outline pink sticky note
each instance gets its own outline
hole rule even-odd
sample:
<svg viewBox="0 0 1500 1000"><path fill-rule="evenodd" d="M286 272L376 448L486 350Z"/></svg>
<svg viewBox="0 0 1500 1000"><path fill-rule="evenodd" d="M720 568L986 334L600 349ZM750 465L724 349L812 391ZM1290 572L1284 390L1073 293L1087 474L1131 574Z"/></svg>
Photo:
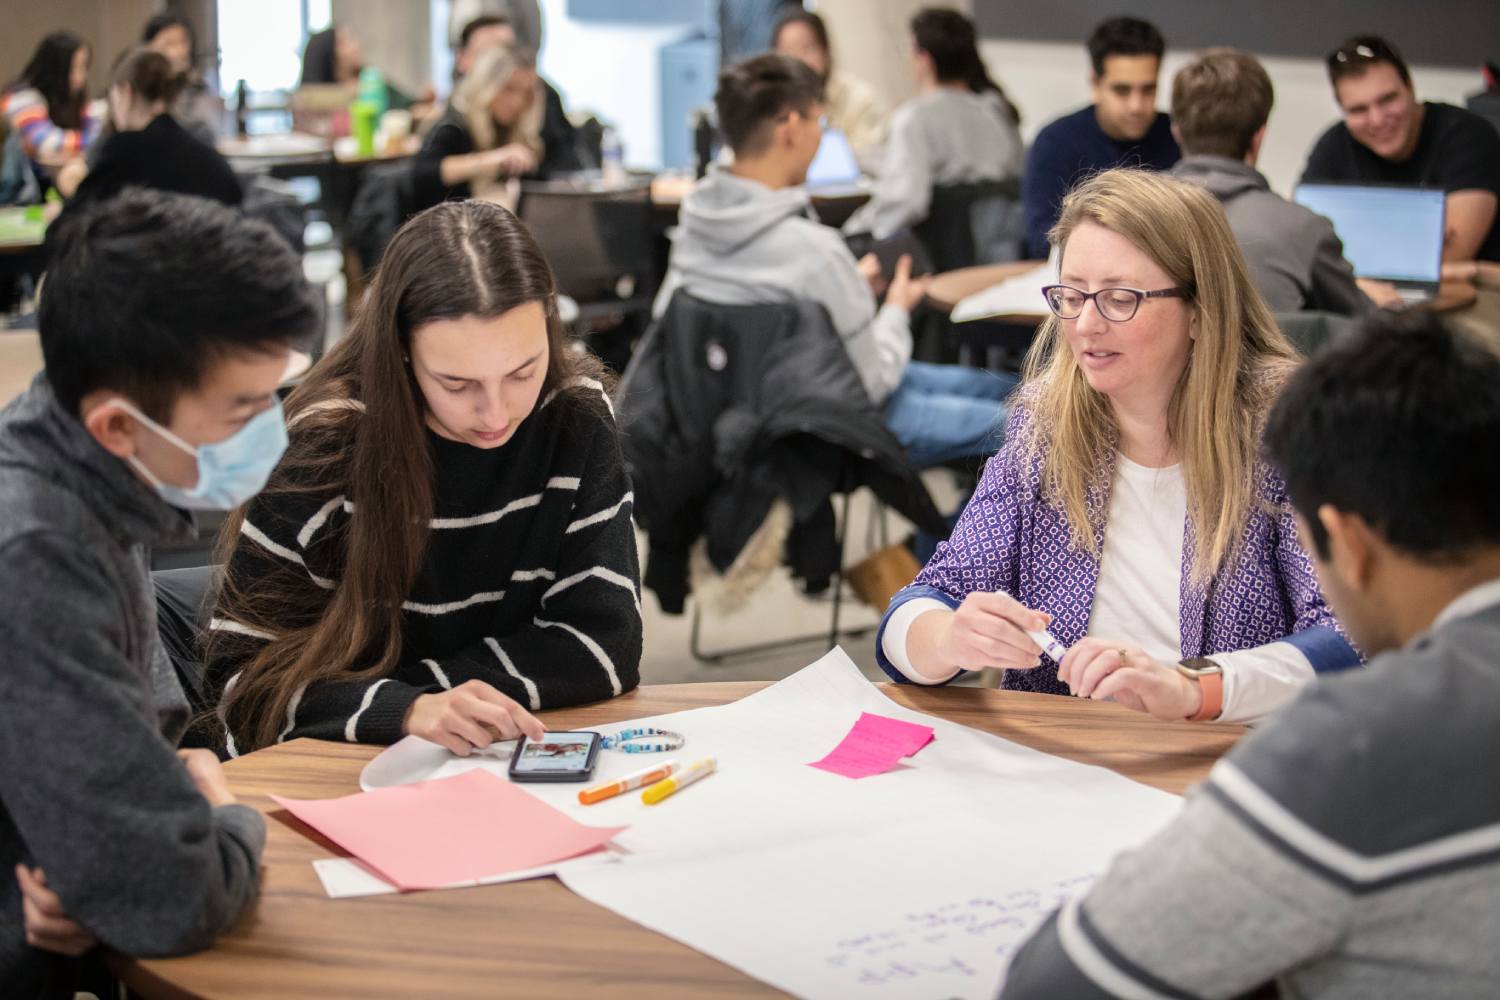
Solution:
<svg viewBox="0 0 1500 1000"><path fill-rule="evenodd" d="M278 804L346 850L401 890L436 888L540 866L580 855L603 845L626 827L588 827L484 769L473 769L459 775L325 800L301 800L271 796Z"/></svg>
<svg viewBox="0 0 1500 1000"><path fill-rule="evenodd" d="M827 756L809 766L853 778L861 778L888 771L902 758L916 753L934 738L934 730L930 727L863 712L850 732Z"/></svg>

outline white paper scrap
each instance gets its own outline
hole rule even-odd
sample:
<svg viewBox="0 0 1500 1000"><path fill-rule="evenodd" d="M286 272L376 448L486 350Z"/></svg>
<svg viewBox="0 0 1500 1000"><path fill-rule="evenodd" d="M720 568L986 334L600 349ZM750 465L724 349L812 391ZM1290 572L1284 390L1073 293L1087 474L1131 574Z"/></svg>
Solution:
<svg viewBox="0 0 1500 1000"><path fill-rule="evenodd" d="M1041 287L1055 282L1056 268L1048 261L1031 270L1010 278L959 301L950 314L951 322L958 323L1005 315L1044 316L1048 310L1041 292Z"/></svg>

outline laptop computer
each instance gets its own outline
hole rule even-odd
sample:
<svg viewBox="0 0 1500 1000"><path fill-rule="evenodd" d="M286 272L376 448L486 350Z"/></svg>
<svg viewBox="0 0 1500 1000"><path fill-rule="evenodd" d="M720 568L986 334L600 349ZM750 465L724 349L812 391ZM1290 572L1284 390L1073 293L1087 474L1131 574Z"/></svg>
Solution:
<svg viewBox="0 0 1500 1000"><path fill-rule="evenodd" d="M819 148L808 170L806 185L809 189L852 188L858 185L861 175L859 164L847 137L838 129L829 128L824 130Z"/></svg>
<svg viewBox="0 0 1500 1000"><path fill-rule="evenodd" d="M1344 253L1358 276L1391 282L1407 302L1423 301L1436 295L1439 286L1445 221L1445 196L1442 189L1345 184L1306 184L1296 187L1294 201L1329 219L1343 244Z"/></svg>

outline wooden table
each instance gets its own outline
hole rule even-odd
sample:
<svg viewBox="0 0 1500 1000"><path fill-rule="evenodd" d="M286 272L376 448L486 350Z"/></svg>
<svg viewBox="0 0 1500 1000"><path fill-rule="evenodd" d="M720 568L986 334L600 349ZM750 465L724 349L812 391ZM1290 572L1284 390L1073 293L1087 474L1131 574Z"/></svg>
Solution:
<svg viewBox="0 0 1500 1000"><path fill-rule="evenodd" d="M180 959L116 962L116 972L132 990L146 998L440 997L619 997L624 989L633 995L682 998L775 996L778 990L572 894L554 878L458 890L328 900L309 862L341 853L271 803L268 792L311 799L357 792L358 775L380 748L300 740L255 753L225 765L229 783L241 800L270 814L262 895L255 911L213 950ZM1201 778L1242 733L1241 727L1164 723L1113 705L1060 697L968 688L883 687L896 702L1074 760L1103 766L1175 794ZM727 703L764 688L764 683L705 683L647 687L607 703L542 714L552 728L584 728L661 713Z"/></svg>

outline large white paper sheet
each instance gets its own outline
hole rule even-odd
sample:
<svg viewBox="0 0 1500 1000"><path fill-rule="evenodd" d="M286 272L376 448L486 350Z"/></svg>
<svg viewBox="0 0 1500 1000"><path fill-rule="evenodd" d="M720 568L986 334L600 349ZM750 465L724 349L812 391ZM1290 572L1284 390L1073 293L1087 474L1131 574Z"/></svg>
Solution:
<svg viewBox="0 0 1500 1000"><path fill-rule="evenodd" d="M1103 871L1116 852L1147 839L1177 813L1181 799L1099 768L1081 765L897 705L866 680L840 649L806 669L737 703L606 726L657 724L687 736L680 760L716 755L719 771L652 808L630 793L588 808L577 803L575 786L527 786L536 795L590 824L630 824L614 843L627 853L616 862L557 872L560 879L578 894L800 997L817 998L994 997L1009 952L1055 907ZM806 766L836 745L863 710L933 726L936 739L892 772L857 781ZM460 760L433 745L407 739L372 762L361 779L366 787L438 777L477 765L505 772L507 753ZM641 756L601 753L598 780L616 778L642 766Z"/></svg>

